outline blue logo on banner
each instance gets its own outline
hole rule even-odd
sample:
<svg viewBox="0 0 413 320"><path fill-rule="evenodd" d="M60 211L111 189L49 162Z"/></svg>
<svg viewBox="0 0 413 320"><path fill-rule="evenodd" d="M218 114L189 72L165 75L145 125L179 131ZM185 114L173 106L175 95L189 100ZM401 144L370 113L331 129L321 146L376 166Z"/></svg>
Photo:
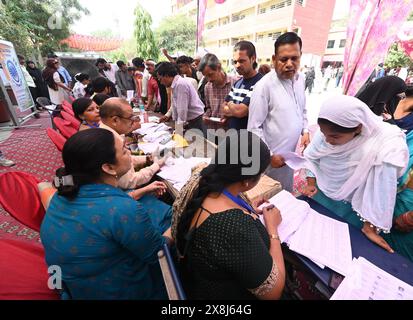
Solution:
<svg viewBox="0 0 413 320"><path fill-rule="evenodd" d="M11 77L15 83L19 86L22 84L21 78L20 78L16 65L12 62L14 61L8 60L6 63L7 68Z"/></svg>

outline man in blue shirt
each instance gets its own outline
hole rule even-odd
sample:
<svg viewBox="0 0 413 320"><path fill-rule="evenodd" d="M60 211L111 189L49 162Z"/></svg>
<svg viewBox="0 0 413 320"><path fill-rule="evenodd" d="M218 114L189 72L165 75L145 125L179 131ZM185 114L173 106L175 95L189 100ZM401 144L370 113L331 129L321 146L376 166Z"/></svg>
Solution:
<svg viewBox="0 0 413 320"><path fill-rule="evenodd" d="M64 79L64 84L70 88L72 88L71 84L72 80L72 79L69 73L65 67L64 68L59 58L56 54L52 54L47 57L49 58L54 58L59 60L59 65L58 72Z"/></svg>
<svg viewBox="0 0 413 320"><path fill-rule="evenodd" d="M255 46L250 41L240 41L235 45L233 55L233 63L237 73L243 77L233 85L230 92L222 106L224 118L226 118L228 122L228 129L234 129L238 130L243 129L247 129L248 121L248 113L251 95L255 85L263 76L255 70L257 67Z"/></svg>

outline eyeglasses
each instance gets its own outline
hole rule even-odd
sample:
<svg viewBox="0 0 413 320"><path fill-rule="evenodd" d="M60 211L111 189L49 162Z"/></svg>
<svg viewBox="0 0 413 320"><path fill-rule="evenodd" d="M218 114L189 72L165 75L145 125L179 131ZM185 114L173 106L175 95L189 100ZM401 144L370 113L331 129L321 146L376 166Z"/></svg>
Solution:
<svg viewBox="0 0 413 320"><path fill-rule="evenodd" d="M140 121L140 116L138 115L132 115L132 116L128 118L117 115L119 118L131 121L132 122Z"/></svg>

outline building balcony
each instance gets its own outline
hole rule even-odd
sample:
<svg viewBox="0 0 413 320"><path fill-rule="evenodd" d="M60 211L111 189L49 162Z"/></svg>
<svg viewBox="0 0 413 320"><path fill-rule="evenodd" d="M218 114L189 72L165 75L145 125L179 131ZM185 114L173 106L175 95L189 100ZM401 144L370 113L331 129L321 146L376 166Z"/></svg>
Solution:
<svg viewBox="0 0 413 320"><path fill-rule="evenodd" d="M210 29L204 29L204 37L206 42L211 42L229 38L237 38L251 34L271 31L275 30L288 29L292 26L293 6L289 6L284 8L268 12L268 13L251 16L249 16L244 19L229 23L225 25L217 26ZM221 18L225 16L225 14L221 16Z"/></svg>

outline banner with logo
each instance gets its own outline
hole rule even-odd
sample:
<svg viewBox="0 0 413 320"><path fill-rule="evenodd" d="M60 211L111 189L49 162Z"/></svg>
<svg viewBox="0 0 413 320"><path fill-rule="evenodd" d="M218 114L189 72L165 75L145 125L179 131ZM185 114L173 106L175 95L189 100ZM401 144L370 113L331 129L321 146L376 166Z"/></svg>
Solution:
<svg viewBox="0 0 413 320"><path fill-rule="evenodd" d="M30 93L30 91L23 74L13 45L11 42L0 40L0 63L4 76L11 87L17 101L18 105L20 111L23 112L30 108L34 106L34 102Z"/></svg>

